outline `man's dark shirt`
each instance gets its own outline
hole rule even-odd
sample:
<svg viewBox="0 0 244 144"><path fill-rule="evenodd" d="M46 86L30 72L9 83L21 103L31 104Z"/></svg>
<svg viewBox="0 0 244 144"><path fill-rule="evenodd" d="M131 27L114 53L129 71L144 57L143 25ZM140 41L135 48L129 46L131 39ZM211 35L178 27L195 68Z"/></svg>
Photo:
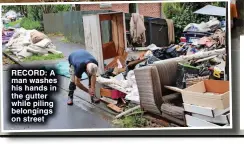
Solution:
<svg viewBox="0 0 244 144"><path fill-rule="evenodd" d="M98 63L94 57L88 52L85 50L81 49L81 50L76 51L70 54L68 60L70 64L74 66L75 74L76 77L81 78L81 77L84 71L85 73L86 71L86 65L89 63L93 63L97 65L98 65Z"/></svg>

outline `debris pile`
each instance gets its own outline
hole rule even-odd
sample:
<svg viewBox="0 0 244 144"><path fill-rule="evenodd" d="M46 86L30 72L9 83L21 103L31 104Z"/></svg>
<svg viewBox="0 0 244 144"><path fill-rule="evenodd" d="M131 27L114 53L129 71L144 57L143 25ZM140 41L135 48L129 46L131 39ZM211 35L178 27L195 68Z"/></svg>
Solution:
<svg viewBox="0 0 244 144"><path fill-rule="evenodd" d="M211 21L197 25L197 32L209 32L208 34L197 37L192 41L187 38L183 38L179 44L172 44L167 47L157 47L154 43L146 47L137 47L132 50L131 51L129 47L127 51L128 53L123 56L119 56L114 58L114 60L105 67L106 72L97 78L97 82L103 85L108 91L110 90L111 92L100 94L103 96L105 95L110 98L118 101L127 102L131 102L135 103L140 104L140 98L135 77L134 70L138 68L147 66L152 64L157 61L180 57L193 57L178 63L177 79L176 86L179 88L186 88L199 82L207 79L222 80L224 79L225 58L225 54L222 53L211 56L207 56L203 58L194 57L195 54L199 54L210 51L221 50L225 48L225 31L221 28L220 23L217 19L212 19ZM121 97L112 98L114 97L112 91L116 90L125 94ZM185 33L188 30L192 30L192 27L196 27L196 24L189 24L188 28L185 28ZM129 53L133 53L140 52L140 54L134 55L129 55Z"/></svg>
<svg viewBox="0 0 244 144"><path fill-rule="evenodd" d="M62 52L56 50L56 48L50 39L44 34L36 30L27 30L23 28L19 28L21 29L16 29L13 35L10 39L8 43L6 45L7 50L11 52L20 59L28 57L34 55L46 55L49 53L57 54L61 54Z"/></svg>

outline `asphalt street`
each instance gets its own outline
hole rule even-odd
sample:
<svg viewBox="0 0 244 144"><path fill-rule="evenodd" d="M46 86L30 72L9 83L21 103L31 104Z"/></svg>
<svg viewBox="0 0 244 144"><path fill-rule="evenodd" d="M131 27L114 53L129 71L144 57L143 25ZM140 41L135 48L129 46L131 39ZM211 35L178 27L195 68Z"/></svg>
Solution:
<svg viewBox="0 0 244 144"><path fill-rule="evenodd" d="M4 129L6 130L10 130L39 129L74 129L95 128L111 128L112 126L110 122L110 117L93 105L83 100L78 97L75 97L73 106L67 106L66 104L68 92L64 89L60 87L60 91L52 96L56 105L55 111L55 115L49 117L47 123L38 125L28 124L9 123L9 119L8 114L10 113L5 112L4 115ZM6 109L7 111L9 103L8 98L11 95L7 95L7 87L10 82L8 82L7 77L7 73L10 72L5 70L3 73L3 83L6 83L6 85L3 85L3 91L4 95L3 99L4 103L3 107L5 111Z"/></svg>

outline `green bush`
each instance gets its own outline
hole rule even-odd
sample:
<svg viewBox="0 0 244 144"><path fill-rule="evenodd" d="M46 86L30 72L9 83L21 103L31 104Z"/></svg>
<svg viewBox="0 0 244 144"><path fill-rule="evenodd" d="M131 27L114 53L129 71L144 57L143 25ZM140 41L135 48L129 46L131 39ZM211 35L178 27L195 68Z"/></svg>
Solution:
<svg viewBox="0 0 244 144"><path fill-rule="evenodd" d="M40 31L41 29L41 23L38 21L33 21L32 19L28 18L23 18L20 24L20 26L28 30L30 30L35 29Z"/></svg>

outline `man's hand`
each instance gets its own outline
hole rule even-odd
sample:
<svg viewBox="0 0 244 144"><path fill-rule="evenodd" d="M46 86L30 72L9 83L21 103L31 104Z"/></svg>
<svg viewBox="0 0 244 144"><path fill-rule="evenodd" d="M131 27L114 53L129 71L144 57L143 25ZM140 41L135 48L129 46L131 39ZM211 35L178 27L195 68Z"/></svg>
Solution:
<svg viewBox="0 0 244 144"><path fill-rule="evenodd" d="M89 91L88 89L90 96L94 96L94 89L90 88L89 87Z"/></svg>

